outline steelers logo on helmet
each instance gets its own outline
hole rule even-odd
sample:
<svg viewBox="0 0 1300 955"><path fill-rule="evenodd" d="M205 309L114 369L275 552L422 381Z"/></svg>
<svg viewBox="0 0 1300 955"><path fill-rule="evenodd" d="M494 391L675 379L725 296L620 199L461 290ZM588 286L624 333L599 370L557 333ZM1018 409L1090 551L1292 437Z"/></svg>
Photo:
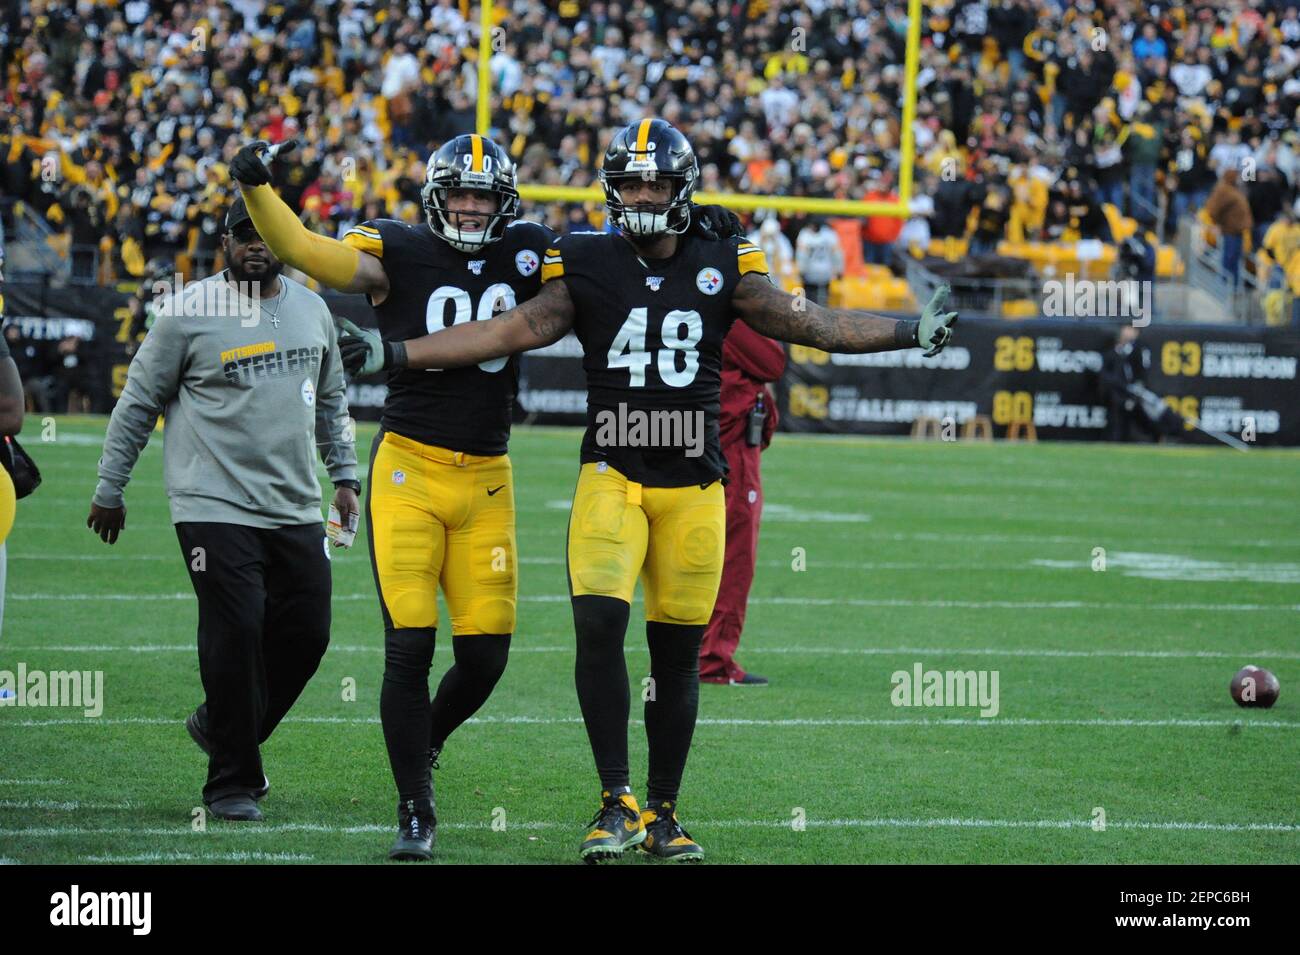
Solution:
<svg viewBox="0 0 1300 955"><path fill-rule="evenodd" d="M698 162L692 147L683 134L664 119L651 118L638 121L618 131L606 151L600 176L611 221L621 232L636 236L650 236L669 233L681 234L689 227L691 199L698 185L699 173ZM636 181L669 182L670 189L667 201L659 203L627 203L622 192L628 184Z"/></svg>
<svg viewBox="0 0 1300 955"><path fill-rule="evenodd" d="M474 253L501 238L510 221L517 217L519 209L516 169L512 159L498 144L484 137L472 134L462 134L450 140L429 157L421 196L429 226L434 234L461 252ZM452 191L480 191L495 198L495 209L483 212L451 211L449 201Z"/></svg>

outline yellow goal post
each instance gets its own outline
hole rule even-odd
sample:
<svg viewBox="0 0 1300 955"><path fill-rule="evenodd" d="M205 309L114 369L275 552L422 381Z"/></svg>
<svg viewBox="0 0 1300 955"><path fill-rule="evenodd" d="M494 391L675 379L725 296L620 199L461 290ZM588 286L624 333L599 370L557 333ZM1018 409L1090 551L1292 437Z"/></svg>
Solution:
<svg viewBox="0 0 1300 955"><path fill-rule="evenodd" d="M696 201L708 204L720 204L736 210L770 209L779 213L805 213L847 217L876 216L907 218L912 195L915 145L913 128L916 110L922 11L922 0L908 0L908 20L906 42L904 99L900 138L900 158L898 184L899 199L894 203L808 197L701 192L696 194ZM489 65L496 28L493 21L493 0L480 0L480 38L478 62L477 133L488 136L490 130L491 100L491 73ZM545 186L521 184L519 191L524 199L542 202L604 202L603 192L599 187Z"/></svg>

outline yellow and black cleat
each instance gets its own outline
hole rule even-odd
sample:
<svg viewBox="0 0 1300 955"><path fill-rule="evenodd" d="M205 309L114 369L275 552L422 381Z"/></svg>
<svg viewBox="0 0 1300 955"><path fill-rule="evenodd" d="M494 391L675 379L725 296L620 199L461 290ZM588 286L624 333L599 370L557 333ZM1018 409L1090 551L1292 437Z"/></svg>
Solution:
<svg viewBox="0 0 1300 955"><path fill-rule="evenodd" d="M641 813L641 819L647 835L640 844L641 850L666 861L677 862L698 862L704 859L704 851L678 823L675 811L675 801L664 800L650 803Z"/></svg>
<svg viewBox="0 0 1300 955"><path fill-rule="evenodd" d="M590 823L592 827L584 839L579 853L584 862L593 863L620 857L624 851L640 844L646 837L646 830L642 823L642 816L635 798L629 789L618 792L602 791L602 807Z"/></svg>

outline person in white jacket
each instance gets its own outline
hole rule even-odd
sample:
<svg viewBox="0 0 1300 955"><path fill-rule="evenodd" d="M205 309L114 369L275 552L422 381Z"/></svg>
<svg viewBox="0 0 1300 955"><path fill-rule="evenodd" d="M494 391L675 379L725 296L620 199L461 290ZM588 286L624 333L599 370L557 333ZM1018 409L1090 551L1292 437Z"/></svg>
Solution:
<svg viewBox="0 0 1300 955"><path fill-rule="evenodd" d="M794 246L781 230L777 216L770 216L763 220L759 229L750 233L749 240L763 251L769 264L770 274L784 290L790 291L796 275L795 256Z"/></svg>
<svg viewBox="0 0 1300 955"><path fill-rule="evenodd" d="M844 257L837 233L827 225L822 217L814 217L798 235L796 245L796 261L803 281L806 297L819 305L827 305L829 286L832 281L842 276L844 269Z"/></svg>

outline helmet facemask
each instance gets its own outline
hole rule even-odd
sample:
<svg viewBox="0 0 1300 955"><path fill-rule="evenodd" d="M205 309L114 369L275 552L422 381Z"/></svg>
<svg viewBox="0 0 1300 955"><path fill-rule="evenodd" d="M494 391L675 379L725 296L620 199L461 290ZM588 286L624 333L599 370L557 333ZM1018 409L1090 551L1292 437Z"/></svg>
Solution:
<svg viewBox="0 0 1300 955"><path fill-rule="evenodd" d="M657 170L653 160L632 160L627 163L629 168L617 173L607 173L602 169L600 177L605 191L607 208L614 225L626 234L637 236L684 233L689 225L689 207L694 185L694 169L689 169L683 173L668 173ZM674 185L669 200L662 203L628 205L623 199L620 187L629 182L647 180L654 181L667 178ZM644 162L648 168L637 169Z"/></svg>
<svg viewBox="0 0 1300 955"><path fill-rule="evenodd" d="M428 223L433 233L461 252L475 253L501 238L507 225L518 215L519 193L493 174L458 170L441 169L430 173L421 191L423 203ZM487 212L454 212L448 209L448 199L452 190L470 190L491 193L497 200L496 210ZM460 227L461 217L484 219L485 223L481 229L469 230Z"/></svg>

